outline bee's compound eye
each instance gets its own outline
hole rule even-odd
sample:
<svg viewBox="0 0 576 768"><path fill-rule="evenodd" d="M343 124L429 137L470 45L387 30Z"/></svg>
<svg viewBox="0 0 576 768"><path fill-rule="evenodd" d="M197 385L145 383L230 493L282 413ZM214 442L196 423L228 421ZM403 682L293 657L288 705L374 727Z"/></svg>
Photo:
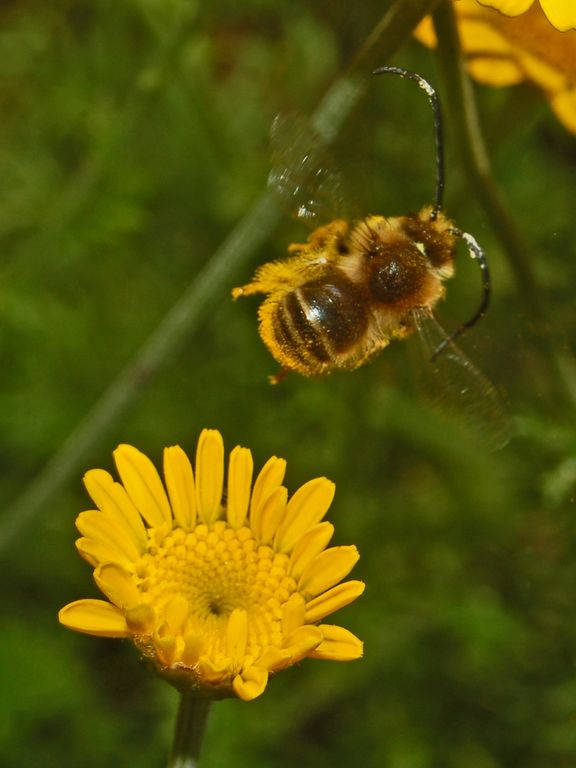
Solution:
<svg viewBox="0 0 576 768"><path fill-rule="evenodd" d="M373 260L371 265L370 290L375 300L387 304L391 304L408 298L419 290L423 285L427 271L427 259L414 244L410 243L394 244L394 245L382 250Z"/></svg>

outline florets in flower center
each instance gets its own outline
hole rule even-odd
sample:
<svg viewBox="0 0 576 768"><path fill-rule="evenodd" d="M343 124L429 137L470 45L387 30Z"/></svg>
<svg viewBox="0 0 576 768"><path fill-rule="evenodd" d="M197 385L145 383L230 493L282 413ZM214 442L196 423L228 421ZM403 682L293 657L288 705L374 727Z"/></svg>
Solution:
<svg viewBox="0 0 576 768"><path fill-rule="evenodd" d="M259 545L250 529L246 527L234 530L221 520L211 526L198 525L193 532L187 533L179 529L173 531L157 544L159 537L150 532L149 549L136 567L140 577L139 589L145 601L155 606L157 614L177 595L185 599L189 607L187 631L215 636L224 631L231 613L237 609L245 610L249 617L248 649L255 653L271 644L280 643L282 606L296 590L295 580L287 574L289 558L267 546Z"/></svg>

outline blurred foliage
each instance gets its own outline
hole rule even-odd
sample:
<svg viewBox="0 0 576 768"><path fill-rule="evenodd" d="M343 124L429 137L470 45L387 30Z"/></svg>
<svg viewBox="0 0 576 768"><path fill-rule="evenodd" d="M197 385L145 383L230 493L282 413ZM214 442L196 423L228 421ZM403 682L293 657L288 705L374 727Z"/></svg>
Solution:
<svg viewBox="0 0 576 768"><path fill-rule="evenodd" d="M395 768L465 768L576 766L576 565L574 511L576 432L574 416L538 346L573 344L575 275L573 199L576 147L530 90L478 91L494 172L528 244L551 328L536 327L525 299L517 290L501 246L487 227L448 136L447 213L485 245L494 272L494 302L487 319L462 341L468 353L506 394L518 433L504 450L489 455L460 414L438 415L416 385L409 342L398 343L358 372L311 381L292 376L275 388L266 383L275 366L256 335L256 301L231 302L227 286L198 331L178 350L85 464L111 468L110 450L119 442L132 442L158 460L163 445L178 443L191 450L202 426L219 427L231 447L238 442L251 447L258 465L273 453L287 458L290 489L322 473L336 480L338 491L331 515L339 543L357 543L363 557L354 575L367 581L367 594L340 619L365 640L365 660L347 666L308 662L279 676L261 699L248 705L233 700L216 705L208 730L203 766L355 765ZM6 506L18 496L130 358L265 187L269 161L268 130L275 113L295 109L309 114L333 80L345 70L387 4L267 1L197 3L192 0L11 0L0 7L0 367L0 489ZM74 516L88 504L78 476L3 554L4 584L0 711L0 762L7 766L162 765L168 750L176 696L144 671L127 643L72 635L56 625L57 608L76 597L97 596L85 566L73 552ZM430 112L418 89L399 80L378 78L332 149L359 209L395 214L417 209L433 198L433 150ZM478 300L478 274L463 255L439 316L449 329L470 315ZM287 217L266 247L232 284L246 283L255 264L283 255L288 242L305 238L303 225ZM410 41L394 61L437 81L433 54Z"/></svg>

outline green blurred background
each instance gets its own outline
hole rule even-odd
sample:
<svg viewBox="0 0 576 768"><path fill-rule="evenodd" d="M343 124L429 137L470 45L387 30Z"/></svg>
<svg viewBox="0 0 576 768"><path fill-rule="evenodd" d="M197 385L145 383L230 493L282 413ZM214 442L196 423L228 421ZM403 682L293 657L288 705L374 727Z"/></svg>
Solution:
<svg viewBox="0 0 576 768"><path fill-rule="evenodd" d="M575 532L576 434L574 413L545 350L569 354L575 314L574 202L575 144L536 93L525 87L500 92L476 89L496 178L526 242L550 326L538 322L466 178L448 126L448 214L483 243L493 266L494 294L490 315L462 341L462 348L507 396L516 434L505 450L490 454L458 416L438 415L418 386L409 341L393 345L368 366L318 381L291 376L274 388L266 380L276 367L256 333L256 300L230 301L229 288L248 281L257 263L284 255L287 243L306 238L306 227L287 216L218 294L194 331L81 461L81 467L5 545L10 505L19 498L264 190L269 166L268 129L276 113L295 109L308 115L352 60L388 4L292 0L199 3L192 0L13 0L0 5L0 489L5 510L0 526L4 602L0 636L0 763L5 766L160 766L168 752L177 696L143 669L130 643L75 635L57 625L57 609L73 599L98 596L87 565L74 553L74 517L90 505L80 482L89 467L112 468L111 451L120 442L131 442L159 461L163 445L178 443L192 452L201 427L219 427L229 449L237 443L251 447L258 467L273 453L287 458L289 490L317 475L335 479L338 493L329 517L336 525L336 543L356 543L363 556L353 575L367 581L366 595L337 618L365 640L365 659L349 665L307 661L275 678L262 698L249 704L229 700L215 706L206 738L203 766L359 765L392 768L464 768L576 766L576 573ZM432 122L427 102L412 83L382 78L369 81L366 97L350 116L332 150L358 209L395 215L418 209L433 198ZM463 251L438 318L450 329L469 316L479 297L479 276ZM439 80L434 55L408 39L392 62Z"/></svg>

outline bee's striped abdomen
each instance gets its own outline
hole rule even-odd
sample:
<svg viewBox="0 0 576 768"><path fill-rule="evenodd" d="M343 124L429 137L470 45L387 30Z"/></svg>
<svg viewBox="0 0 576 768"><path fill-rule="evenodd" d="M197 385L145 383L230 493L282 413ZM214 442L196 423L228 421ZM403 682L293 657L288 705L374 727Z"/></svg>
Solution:
<svg viewBox="0 0 576 768"><path fill-rule="evenodd" d="M368 325L367 303L361 288L342 274L337 273L330 276L309 281L282 296L277 303L271 319L271 330L276 344L289 364L306 374L313 375L334 366L337 358L346 357L347 351L354 351L358 343L366 333Z"/></svg>

